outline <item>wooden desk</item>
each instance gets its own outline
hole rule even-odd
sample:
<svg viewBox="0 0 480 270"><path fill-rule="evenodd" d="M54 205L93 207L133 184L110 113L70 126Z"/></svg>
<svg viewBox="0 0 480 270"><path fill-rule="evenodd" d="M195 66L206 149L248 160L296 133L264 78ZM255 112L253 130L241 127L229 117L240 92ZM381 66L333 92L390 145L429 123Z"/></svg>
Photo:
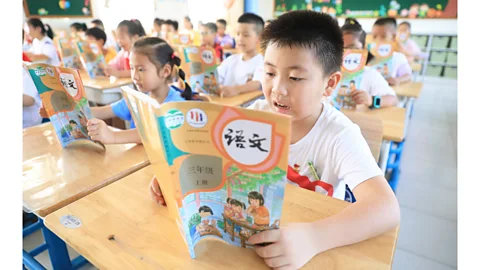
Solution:
<svg viewBox="0 0 480 270"><path fill-rule="evenodd" d="M153 202L148 195L148 186L153 174L152 167L149 166L75 202L47 216L45 220L46 226L97 267L103 269L268 269L262 260L250 249L242 249L211 238L200 241L195 248L197 259L191 259L175 222L167 217L167 209ZM375 238L357 244L334 249L318 255L302 269L363 269L391 269L398 232L398 228ZM288 185L285 194L284 210L281 225L293 222L309 222L331 216L349 205L349 203L296 187ZM72 215L81 219L82 226L77 229L67 229L59 221L63 215ZM109 240L113 234L115 240Z"/></svg>
<svg viewBox="0 0 480 270"><path fill-rule="evenodd" d="M51 123L47 123L29 128L23 130L23 199L24 207L42 217L107 185L148 165L149 161L145 151L142 145L129 144L123 145L107 145L105 153L96 152L86 147L79 147L62 149Z"/></svg>
<svg viewBox="0 0 480 270"><path fill-rule="evenodd" d="M398 96L417 98L420 96L421 91L423 87L423 83L421 82L410 82L408 83L400 84L400 85L392 87Z"/></svg>
<svg viewBox="0 0 480 270"><path fill-rule="evenodd" d="M103 105L107 105L119 100L122 98L122 95L120 87L134 84L131 78L102 77L96 79L90 79L86 73L81 73L81 78L86 91L87 99L94 103Z"/></svg>
<svg viewBox="0 0 480 270"><path fill-rule="evenodd" d="M405 108L393 107L383 108L371 110L359 107L357 110L350 110L342 109L342 111L347 116L358 113L363 114L378 116L382 120L384 128L383 129L383 139L388 141L401 142L405 137L406 112Z"/></svg>
<svg viewBox="0 0 480 270"><path fill-rule="evenodd" d="M383 134L383 129L384 129L382 120L377 116L356 113L346 111L348 112L344 112L351 121L359 126L362 134L366 141L371 151L374 158L378 162L379 160L381 149Z"/></svg>
<svg viewBox="0 0 480 270"><path fill-rule="evenodd" d="M231 97L229 97L209 96L211 100L211 102L230 106L245 106L252 102L253 101L263 96L263 92L261 91L252 91L254 92L250 92Z"/></svg>

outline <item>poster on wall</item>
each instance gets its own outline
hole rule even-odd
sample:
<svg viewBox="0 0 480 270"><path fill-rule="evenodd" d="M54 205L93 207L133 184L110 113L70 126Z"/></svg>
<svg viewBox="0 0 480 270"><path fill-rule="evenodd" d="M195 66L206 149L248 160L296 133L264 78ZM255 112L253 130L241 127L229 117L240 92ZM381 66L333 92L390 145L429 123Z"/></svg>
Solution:
<svg viewBox="0 0 480 270"><path fill-rule="evenodd" d="M312 10L329 14L334 17L374 18L387 16L391 17L416 19L417 18L457 18L457 0L425 0L421 1L399 0L371 0L367 1L349 0L274 0L274 14L276 18L285 12L297 10Z"/></svg>

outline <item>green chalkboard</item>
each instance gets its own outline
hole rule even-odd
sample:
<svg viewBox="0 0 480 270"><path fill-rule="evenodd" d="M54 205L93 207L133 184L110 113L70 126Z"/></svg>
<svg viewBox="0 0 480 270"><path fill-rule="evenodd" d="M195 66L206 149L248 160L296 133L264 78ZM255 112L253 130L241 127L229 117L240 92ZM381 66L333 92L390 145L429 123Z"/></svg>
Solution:
<svg viewBox="0 0 480 270"><path fill-rule="evenodd" d="M387 16L401 18L435 18L456 17L456 8L457 0L418 0L414 1L408 0L274 0L274 15L278 16L288 11L308 9L331 14L332 16L341 17L374 18ZM448 4L448 16L446 11L447 3Z"/></svg>
<svg viewBox="0 0 480 270"><path fill-rule="evenodd" d="M23 4L25 13L27 17L77 17L92 18L92 0L23 0Z"/></svg>

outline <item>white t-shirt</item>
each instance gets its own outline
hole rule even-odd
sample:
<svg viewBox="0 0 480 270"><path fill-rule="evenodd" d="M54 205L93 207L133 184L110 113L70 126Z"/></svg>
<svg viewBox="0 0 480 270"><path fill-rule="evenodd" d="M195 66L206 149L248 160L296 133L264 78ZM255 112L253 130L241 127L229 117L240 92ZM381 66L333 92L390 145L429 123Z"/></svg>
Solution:
<svg viewBox="0 0 480 270"><path fill-rule="evenodd" d="M55 47L53 42L48 36L44 36L41 40L35 39L33 40L32 45L31 52L35 54L41 54L45 55L49 57L49 59L45 61L46 64L50 64L55 66L59 66L60 62L56 47Z"/></svg>
<svg viewBox="0 0 480 270"><path fill-rule="evenodd" d="M247 61L242 61L243 54L234 54L227 58L218 66L217 70L219 77L219 84L229 86L243 85L249 81L253 80L255 72L259 66L263 66L263 56L260 54L258 54L252 58Z"/></svg>
<svg viewBox="0 0 480 270"><path fill-rule="evenodd" d="M406 74L412 74L412 70L408 62L408 60L404 54L397 52L393 52L392 61L392 68L391 77L393 78L400 77Z"/></svg>
<svg viewBox="0 0 480 270"><path fill-rule="evenodd" d="M359 127L353 123L342 113L327 103L323 102L323 111L312 129L298 142L289 147L289 166L287 175L288 183L339 199L345 200L347 183L351 190L364 181L383 174L372 155L368 145L362 135ZM270 111L267 100L258 100L248 108L266 111ZM314 169L319 179L313 174Z"/></svg>
<svg viewBox="0 0 480 270"><path fill-rule="evenodd" d="M359 89L368 92L372 96L378 96L391 95L396 96L395 91L389 86L387 81L383 77L380 72L371 67L365 66L363 76L360 85Z"/></svg>
<svg viewBox="0 0 480 270"><path fill-rule="evenodd" d="M39 110L42 104L41 99L38 93L34 83L32 79L26 70L22 67L23 73L23 94L27 95L35 99L35 104L31 106L27 107L23 107L23 128L25 128L37 125L42 122L42 118L39 113Z"/></svg>

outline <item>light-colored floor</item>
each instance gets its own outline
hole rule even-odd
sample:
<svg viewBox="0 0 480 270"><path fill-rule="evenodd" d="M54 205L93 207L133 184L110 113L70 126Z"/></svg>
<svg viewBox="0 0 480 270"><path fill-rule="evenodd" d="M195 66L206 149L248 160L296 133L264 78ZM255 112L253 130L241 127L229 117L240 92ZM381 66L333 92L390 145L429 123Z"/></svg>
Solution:
<svg viewBox="0 0 480 270"><path fill-rule="evenodd" d="M415 102L414 113L409 125L401 167L401 173L397 193L401 208L401 227L393 266L393 270L452 270L457 268L457 89L456 80L433 78L425 78L425 84L421 97ZM29 250L44 241L40 231L24 239L24 249ZM52 270L47 251L36 257L47 268ZM69 248L70 255L73 259L78 255L73 249ZM90 265L86 265L81 270L97 269Z"/></svg>

